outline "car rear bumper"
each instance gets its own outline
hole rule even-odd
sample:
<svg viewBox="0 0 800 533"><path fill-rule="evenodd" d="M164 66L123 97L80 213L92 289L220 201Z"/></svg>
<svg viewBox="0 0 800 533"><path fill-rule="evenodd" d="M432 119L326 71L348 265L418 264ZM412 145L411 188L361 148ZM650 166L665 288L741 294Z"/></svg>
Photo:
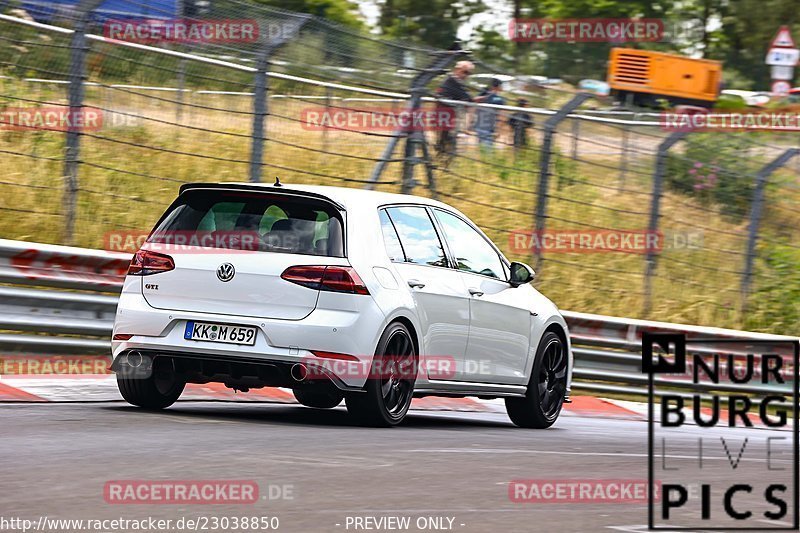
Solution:
<svg viewBox="0 0 800 533"><path fill-rule="evenodd" d="M362 392L362 387L346 383L343 379L324 364L318 365L313 362L290 362L260 358L234 357L227 357L223 355L174 352L163 350L145 350L133 349L122 352L112 363L111 370L120 375L135 379L145 379L152 375L155 359L162 360L160 368L169 367L184 381L190 383L220 382L231 388L247 391L251 388L258 388L267 386L280 387L327 387L332 386L344 392ZM131 362L135 355L136 364Z"/></svg>
<svg viewBox="0 0 800 533"><path fill-rule="evenodd" d="M367 379L362 367L368 368L374 354L385 317L370 296L358 297L356 306L347 310L318 308L301 320L281 320L155 309L149 305L140 294L123 292L120 298L113 333L133 335L129 340L112 340L113 370L120 366L120 357L134 350L151 357L160 356L189 361L229 362L273 367L281 371L296 364L308 365L318 361L322 371L313 374L313 378L324 379L327 375L336 386L345 390L362 388ZM258 332L254 346L186 340L184 334L187 321L211 322L256 327ZM313 352L325 352L331 354L345 354L352 363L347 365L329 361Z"/></svg>

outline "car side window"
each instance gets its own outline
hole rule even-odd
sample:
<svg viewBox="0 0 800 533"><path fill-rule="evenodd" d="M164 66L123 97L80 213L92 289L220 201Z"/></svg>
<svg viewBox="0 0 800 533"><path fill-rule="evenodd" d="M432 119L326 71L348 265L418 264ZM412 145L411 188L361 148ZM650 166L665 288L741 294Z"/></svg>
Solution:
<svg viewBox="0 0 800 533"><path fill-rule="evenodd" d="M426 209L422 207L408 206L387 208L386 211L397 233L405 257L404 262L443 267L449 266L440 240Z"/></svg>
<svg viewBox="0 0 800 533"><path fill-rule="evenodd" d="M457 262L458 269L464 271L483 275L504 280L506 279L504 265L498 253L484 237L462 219L450 213L437 209L435 215L440 224L449 247Z"/></svg>
<svg viewBox="0 0 800 533"><path fill-rule="evenodd" d="M397 233L391 220L385 210L381 209L379 213L382 233L387 253L391 261L396 262L405 262L405 257L404 252Z"/></svg>

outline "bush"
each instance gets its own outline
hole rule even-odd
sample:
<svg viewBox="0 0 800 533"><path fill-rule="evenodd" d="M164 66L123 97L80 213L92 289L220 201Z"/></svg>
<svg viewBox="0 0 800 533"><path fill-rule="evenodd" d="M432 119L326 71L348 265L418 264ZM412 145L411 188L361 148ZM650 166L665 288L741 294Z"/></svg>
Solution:
<svg viewBox="0 0 800 533"><path fill-rule="evenodd" d="M693 133L686 137L684 154L670 154L667 163L666 184L667 188L693 197L702 203L720 205L726 215L736 218L741 218L749 212L755 181L755 167L748 155L749 142L742 133Z"/></svg>
<svg viewBox="0 0 800 533"><path fill-rule="evenodd" d="M763 331L782 331L793 332L800 324L800 270L796 269L800 258L800 251L789 243L760 247L759 259L756 263L753 292L750 297L750 310L746 317L745 327Z"/></svg>

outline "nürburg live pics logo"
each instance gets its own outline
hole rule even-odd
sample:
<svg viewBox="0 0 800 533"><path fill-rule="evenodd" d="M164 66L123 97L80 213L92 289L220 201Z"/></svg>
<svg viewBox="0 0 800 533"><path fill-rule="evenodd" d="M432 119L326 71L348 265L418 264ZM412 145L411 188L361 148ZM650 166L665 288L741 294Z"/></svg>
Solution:
<svg viewBox="0 0 800 533"><path fill-rule="evenodd" d="M695 338L682 333L644 333L642 337L642 371L648 375L648 525L651 530L739 531L744 530L797 530L800 524L798 514L798 341L785 337L762 336L754 339L716 338ZM652 497L656 486L660 487L660 499Z"/></svg>

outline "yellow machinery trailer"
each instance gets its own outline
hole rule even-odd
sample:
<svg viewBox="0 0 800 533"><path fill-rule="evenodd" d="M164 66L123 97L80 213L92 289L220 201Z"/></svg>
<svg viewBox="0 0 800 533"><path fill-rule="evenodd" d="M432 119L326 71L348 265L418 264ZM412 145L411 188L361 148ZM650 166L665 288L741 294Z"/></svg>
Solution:
<svg viewBox="0 0 800 533"><path fill-rule="evenodd" d="M718 61L702 59L694 59L676 55L646 50L614 48L611 51L608 72L608 81L612 96L616 96L621 102L644 106L655 105L658 99L663 99L675 105L682 104L696 105L711 107L718 97L722 75L722 64Z"/></svg>

